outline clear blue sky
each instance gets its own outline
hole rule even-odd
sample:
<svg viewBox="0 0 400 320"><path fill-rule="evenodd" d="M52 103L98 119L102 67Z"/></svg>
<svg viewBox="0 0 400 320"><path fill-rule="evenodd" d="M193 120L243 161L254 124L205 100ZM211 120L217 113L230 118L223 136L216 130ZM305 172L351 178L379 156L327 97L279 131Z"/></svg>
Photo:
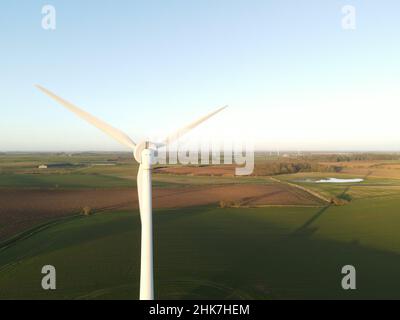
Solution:
<svg viewBox="0 0 400 320"><path fill-rule="evenodd" d="M239 139L253 139L256 145L272 149L400 149L400 18L400 2L396 0L329 0L191 1L151 1L3 0L0 5L0 151L25 150L124 150L118 144L73 116L34 88L34 84L39 83L128 133L136 141L145 135L160 136L222 105L229 104L230 108L199 129L197 136L217 135ZM47 32L41 28L41 9L44 4L54 5L57 11L57 30ZM351 32L341 29L342 8L346 3L356 6L357 28Z"/></svg>

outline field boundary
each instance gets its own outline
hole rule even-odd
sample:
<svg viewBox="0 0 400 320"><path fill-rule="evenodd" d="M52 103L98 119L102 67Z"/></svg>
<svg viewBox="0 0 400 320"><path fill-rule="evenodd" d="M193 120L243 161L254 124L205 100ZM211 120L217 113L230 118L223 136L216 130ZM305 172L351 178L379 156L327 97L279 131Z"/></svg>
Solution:
<svg viewBox="0 0 400 320"><path fill-rule="evenodd" d="M10 238L0 242L0 252L1 252L7 249L13 245L17 242L23 240L25 240L42 231L59 224L64 222L68 222L69 221L83 216L79 214L76 214L71 216L63 217L56 219L51 219L53 220L38 225L15 235Z"/></svg>
<svg viewBox="0 0 400 320"><path fill-rule="evenodd" d="M249 208L259 208L276 207L290 207L297 208L295 207L306 208L319 208L324 207L326 206L322 204L320 205L305 205L287 204L289 205L281 204L271 205L265 204L267 205L255 205Z"/></svg>

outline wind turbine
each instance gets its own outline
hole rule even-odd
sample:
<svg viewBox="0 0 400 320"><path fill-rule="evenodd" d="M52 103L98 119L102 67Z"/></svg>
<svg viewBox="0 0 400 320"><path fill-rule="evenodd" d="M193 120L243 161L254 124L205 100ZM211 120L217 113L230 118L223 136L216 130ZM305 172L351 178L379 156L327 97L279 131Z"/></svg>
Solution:
<svg viewBox="0 0 400 320"><path fill-rule="evenodd" d="M183 135L211 117L226 108L227 106L218 109L195 121L171 134L160 143L156 143L148 141L144 141L137 144L124 133L67 101L59 97L41 86L36 85L37 88L75 114L79 117L85 120L110 136L123 145L131 149L135 160L140 164L137 177L137 184L139 205L141 224L141 256L140 279L140 300L154 300L153 263L153 239L152 216L152 185L151 174L152 168L153 152L159 148L167 146L178 139Z"/></svg>

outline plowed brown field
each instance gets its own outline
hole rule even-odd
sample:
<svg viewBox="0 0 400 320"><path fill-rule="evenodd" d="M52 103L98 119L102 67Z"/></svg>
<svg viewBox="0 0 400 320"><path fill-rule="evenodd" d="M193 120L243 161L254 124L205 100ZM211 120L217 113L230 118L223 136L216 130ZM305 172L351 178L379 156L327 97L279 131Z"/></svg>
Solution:
<svg viewBox="0 0 400 320"><path fill-rule="evenodd" d="M133 209L138 207L136 189L97 189L92 190L0 190L0 241L42 222L59 217L79 213L83 207L88 206L95 211L101 211L120 209ZM170 189L162 188L155 188L153 192L153 203L155 208L174 208L195 206L211 204L217 204L220 200L235 201L240 201L242 205L250 206L261 205L319 205L320 201L308 193L283 184L253 185L234 185L190 186Z"/></svg>

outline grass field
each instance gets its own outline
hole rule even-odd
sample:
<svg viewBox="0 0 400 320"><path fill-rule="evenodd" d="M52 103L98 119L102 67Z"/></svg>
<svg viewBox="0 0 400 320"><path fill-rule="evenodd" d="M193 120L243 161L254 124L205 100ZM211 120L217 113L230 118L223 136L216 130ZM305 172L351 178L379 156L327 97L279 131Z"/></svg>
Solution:
<svg viewBox="0 0 400 320"><path fill-rule="evenodd" d="M345 298L400 298L400 279L396 276L400 266L400 241L396 226L400 221L396 208L400 203L399 198L389 203L364 200L360 204L344 207L331 207L324 210L305 208L261 208L257 209L200 207L176 210L160 210L155 213L155 283L157 299L217 298L222 299L276 299L321 298L326 299ZM0 298L109 299L138 299L140 225L137 213L127 212L113 212L87 217L78 217L52 225L31 235L15 239L0 251ZM350 292L340 289L341 266L351 264L357 267L358 290ZM41 267L46 264L53 264L57 270L57 291L47 292L40 289Z"/></svg>
<svg viewBox="0 0 400 320"><path fill-rule="evenodd" d="M400 299L400 280L397 276L400 265L400 236L398 230L400 223L400 180L389 174L389 170L397 170L397 162L363 162L358 165L346 163L346 171L341 173L303 172L272 177L264 176L238 177L218 176L214 177L159 173L154 176L155 188L161 197L157 203L170 199L178 208L157 208L154 213L155 243L155 281L156 297L162 299L192 299L196 298L229 299L330 299L382 298ZM65 156L30 156L24 155L1 157L0 190L0 249L0 299L137 299L139 286L140 222L135 204L127 209L107 209L90 216L77 215L77 211L67 209L82 206L73 199L101 196L103 205L108 206L107 196L121 192L119 202L124 202L123 191L130 198L135 186L136 167L128 163L124 155L90 155ZM41 267L48 263L57 268L57 290L49 292L41 289ZM357 291L344 291L341 287L341 267L348 264L355 265L357 272ZM305 181L328 177L351 178L366 178L362 183L342 184L316 184ZM343 205L321 202L305 190L330 198L348 194L350 200ZM1 234L17 217L22 224L8 239L1 238ZM218 198L242 199L238 207L218 208ZM37 164L52 162L66 163L67 160L76 165L38 170ZM381 176L357 173L360 168L379 168ZM49 194L47 200L35 204L32 197L36 194ZM21 193L21 203L10 206L10 196ZM238 190L246 191L249 196L239 198ZM40 208L40 204L49 204L50 200L59 204ZM113 166L103 166L104 161L113 161ZM67 211L53 214L62 207ZM39 219L47 207L47 215ZM305 189L296 189L295 184Z"/></svg>

